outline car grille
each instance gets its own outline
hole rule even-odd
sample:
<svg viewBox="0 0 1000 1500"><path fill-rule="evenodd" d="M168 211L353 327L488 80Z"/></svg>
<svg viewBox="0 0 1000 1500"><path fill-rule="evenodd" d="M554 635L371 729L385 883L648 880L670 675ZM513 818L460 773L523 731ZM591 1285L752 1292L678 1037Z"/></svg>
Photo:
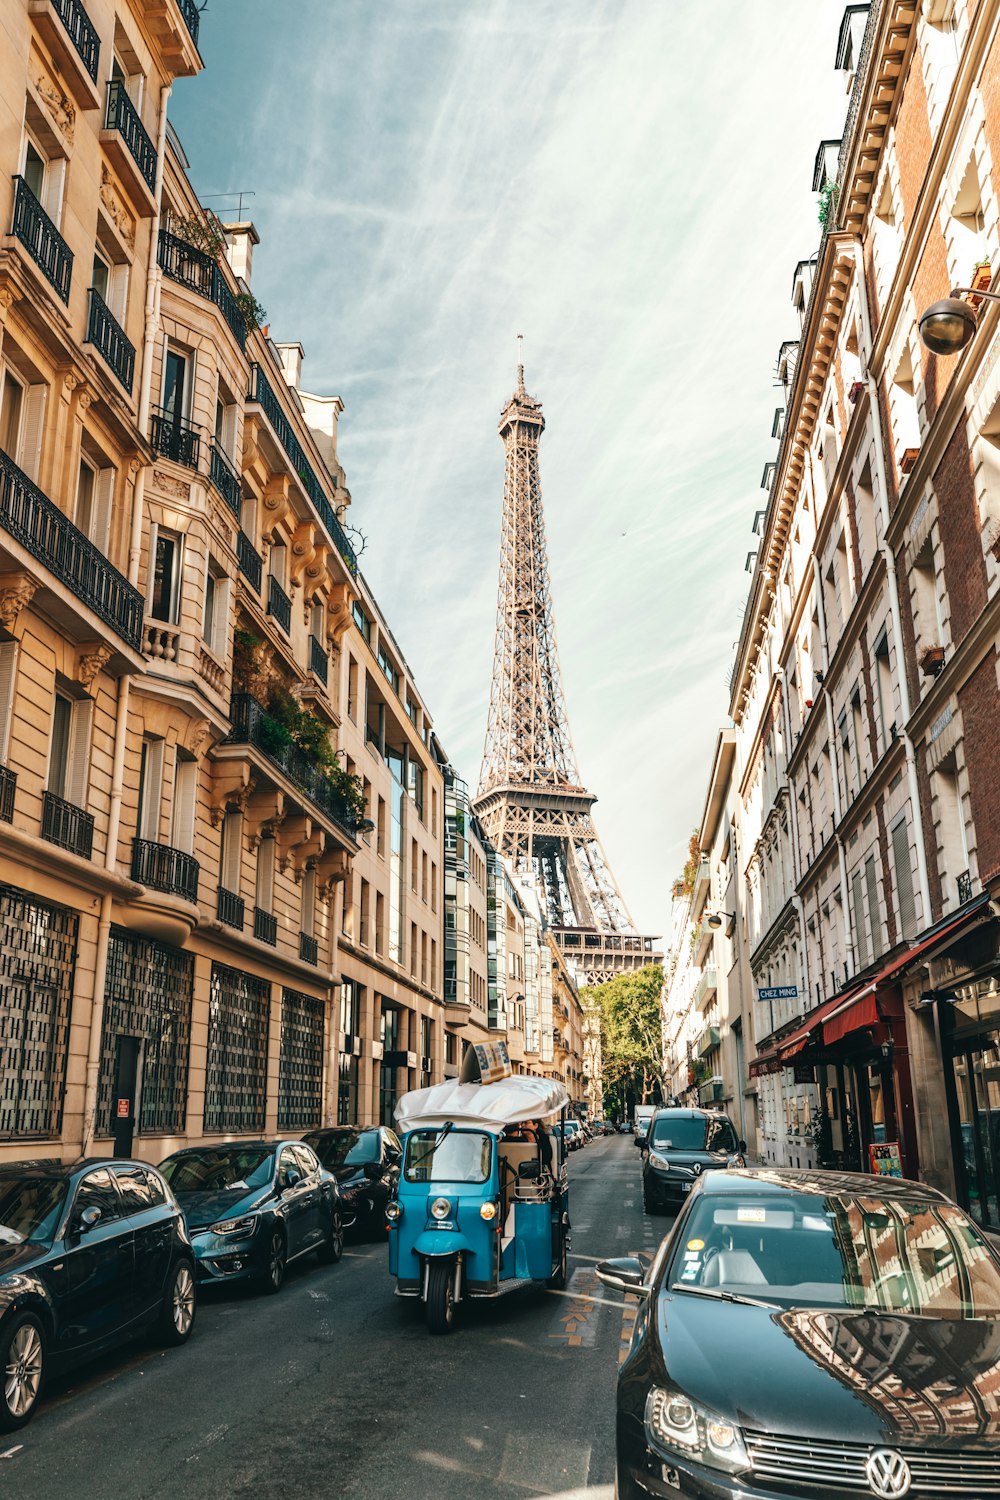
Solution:
<svg viewBox="0 0 1000 1500"><path fill-rule="evenodd" d="M744 1432L754 1477L786 1487L821 1489L872 1495L865 1464L877 1444L836 1443L774 1436L759 1432ZM973 1496L980 1500L988 1496L1000 1496L1000 1454L983 1452L915 1450L887 1442L884 1446L900 1453L909 1465L912 1478L909 1494Z"/></svg>

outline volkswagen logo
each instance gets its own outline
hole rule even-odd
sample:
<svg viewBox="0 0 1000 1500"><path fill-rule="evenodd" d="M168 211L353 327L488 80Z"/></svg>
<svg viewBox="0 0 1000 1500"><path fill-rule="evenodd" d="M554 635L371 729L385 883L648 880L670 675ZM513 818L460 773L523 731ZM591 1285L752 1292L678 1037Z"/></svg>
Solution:
<svg viewBox="0 0 1000 1500"><path fill-rule="evenodd" d="M693 1165L692 1169L695 1176L699 1176L702 1170L701 1164L696 1162Z"/></svg>
<svg viewBox="0 0 1000 1500"><path fill-rule="evenodd" d="M909 1492L912 1480L910 1468L904 1457L895 1450L881 1448L873 1451L866 1462L866 1473L871 1491L882 1500L898 1500Z"/></svg>

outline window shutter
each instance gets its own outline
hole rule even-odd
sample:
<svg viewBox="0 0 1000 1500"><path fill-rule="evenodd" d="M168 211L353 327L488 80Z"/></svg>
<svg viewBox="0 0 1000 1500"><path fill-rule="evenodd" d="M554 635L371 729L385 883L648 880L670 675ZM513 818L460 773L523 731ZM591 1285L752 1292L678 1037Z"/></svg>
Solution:
<svg viewBox="0 0 1000 1500"><path fill-rule="evenodd" d="M172 841L173 847L187 854L194 854L194 831L198 781L198 764L196 760L184 758L178 753L175 770L174 803Z"/></svg>
<svg viewBox="0 0 1000 1500"><path fill-rule="evenodd" d="M866 862L865 871L872 944L872 954L873 958L877 957L883 950L876 866L874 858L870 857Z"/></svg>
<svg viewBox="0 0 1000 1500"><path fill-rule="evenodd" d="M911 858L907 822L904 818L892 828L892 842L900 925L900 936L905 939L912 937L916 929L916 915Z"/></svg>
<svg viewBox="0 0 1000 1500"><path fill-rule="evenodd" d="M274 841L272 837L263 837L258 845L257 858L256 906L263 911L271 913L273 902Z"/></svg>
<svg viewBox="0 0 1000 1500"><path fill-rule="evenodd" d="M222 838L221 873L221 883L225 889L237 895L241 892L241 867L243 816L237 809L226 813L223 823Z"/></svg>
<svg viewBox="0 0 1000 1500"><path fill-rule="evenodd" d="M65 798L75 807L88 810L90 755L94 706L93 699L85 698L72 702Z"/></svg>
<svg viewBox="0 0 1000 1500"><path fill-rule="evenodd" d="M112 315L123 329L126 321L129 266L124 263L110 267L108 287L108 306Z"/></svg>
<svg viewBox="0 0 1000 1500"><path fill-rule="evenodd" d="M110 538L110 523L116 470L109 466L100 469L95 477L91 530L91 539L99 550L106 555Z"/></svg>
<svg viewBox="0 0 1000 1500"><path fill-rule="evenodd" d="M162 787L164 756L164 742L160 739L146 738L143 744L143 770L139 816L138 837L149 841L158 842L160 833L160 810L162 799Z"/></svg>
<svg viewBox="0 0 1000 1500"><path fill-rule="evenodd" d="M14 641L0 643L0 764L5 764L8 748L10 726L13 716L13 709L18 643Z"/></svg>
<svg viewBox="0 0 1000 1500"><path fill-rule="evenodd" d="M237 407L235 403L231 403L224 406L222 433L222 442L225 453L231 458L235 459L236 439Z"/></svg>
<svg viewBox="0 0 1000 1500"><path fill-rule="evenodd" d="M868 960L868 951L861 871L856 871L852 878L852 897L857 960L859 969L867 968Z"/></svg>
<svg viewBox="0 0 1000 1500"><path fill-rule="evenodd" d="M315 920L316 888L316 873L314 868L309 868L304 872L301 888L301 931L308 936L314 936Z"/></svg>
<svg viewBox="0 0 1000 1500"><path fill-rule="evenodd" d="M60 222L65 172L65 160L58 158L47 162L43 179L41 205L47 215L58 228Z"/></svg>
<svg viewBox="0 0 1000 1500"><path fill-rule="evenodd" d="M38 483L45 409L48 388L44 383L30 385L25 391L18 460L19 465L32 481Z"/></svg>

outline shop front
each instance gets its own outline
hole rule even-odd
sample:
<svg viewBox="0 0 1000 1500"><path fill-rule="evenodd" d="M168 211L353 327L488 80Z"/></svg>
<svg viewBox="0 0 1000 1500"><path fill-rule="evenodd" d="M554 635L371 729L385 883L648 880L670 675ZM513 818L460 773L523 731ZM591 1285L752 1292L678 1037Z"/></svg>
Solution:
<svg viewBox="0 0 1000 1500"><path fill-rule="evenodd" d="M941 1023L957 1191L960 1202L982 1226L1000 1231L1000 965L991 972L954 986L954 999L938 1003L942 1012Z"/></svg>

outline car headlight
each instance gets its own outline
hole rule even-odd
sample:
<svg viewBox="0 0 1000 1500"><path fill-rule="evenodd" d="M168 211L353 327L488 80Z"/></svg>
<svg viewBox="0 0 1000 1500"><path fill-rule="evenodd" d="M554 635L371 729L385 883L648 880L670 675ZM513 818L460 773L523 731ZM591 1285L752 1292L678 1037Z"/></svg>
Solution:
<svg viewBox="0 0 1000 1500"><path fill-rule="evenodd" d="M446 1198L440 1197L433 1200L430 1206L430 1214L437 1220L444 1220L450 1217L451 1211L451 1202Z"/></svg>
<svg viewBox="0 0 1000 1500"><path fill-rule="evenodd" d="M649 1155L649 1161L652 1166L661 1171L670 1171L670 1163L665 1157L652 1150Z"/></svg>
<svg viewBox="0 0 1000 1500"><path fill-rule="evenodd" d="M255 1231L258 1221L256 1216L248 1215L243 1217L220 1221L210 1226L210 1232L222 1236L248 1236Z"/></svg>
<svg viewBox="0 0 1000 1500"><path fill-rule="evenodd" d="M664 1452L669 1456L682 1455L709 1466L737 1473L750 1465L740 1428L718 1414L692 1401L682 1391L654 1386L647 1397L645 1412L645 1429L647 1438L653 1448Z"/></svg>

